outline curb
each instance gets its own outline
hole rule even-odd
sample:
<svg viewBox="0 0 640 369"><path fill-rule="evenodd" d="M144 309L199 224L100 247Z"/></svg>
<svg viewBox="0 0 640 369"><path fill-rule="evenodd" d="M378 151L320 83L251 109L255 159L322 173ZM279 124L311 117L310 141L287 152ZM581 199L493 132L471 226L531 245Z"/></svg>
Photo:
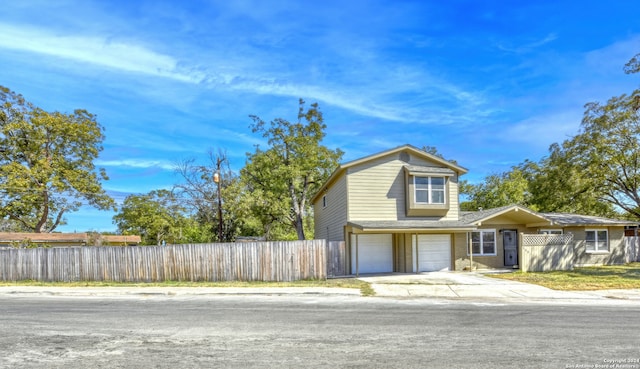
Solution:
<svg viewBox="0 0 640 369"><path fill-rule="evenodd" d="M72 297L172 297L230 295L338 295L361 296L360 289L344 288L302 287L267 287L263 288L207 287L101 287L97 288L75 287L46 287L12 286L10 287L0 287L0 296L46 296L55 297L59 296Z"/></svg>

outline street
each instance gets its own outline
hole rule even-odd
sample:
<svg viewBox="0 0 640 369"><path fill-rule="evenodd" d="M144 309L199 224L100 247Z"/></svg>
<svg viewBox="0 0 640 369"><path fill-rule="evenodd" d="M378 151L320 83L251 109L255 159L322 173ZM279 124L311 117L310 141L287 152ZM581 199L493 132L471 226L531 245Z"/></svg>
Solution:
<svg viewBox="0 0 640 369"><path fill-rule="evenodd" d="M254 368L277 367L368 368L550 368L595 367L613 362L624 363L627 368L640 368L639 306L632 304L594 305L564 304L530 304L476 303L426 299L407 300L341 296L218 296L202 298L140 297L130 298L24 297L0 296L0 368Z"/></svg>

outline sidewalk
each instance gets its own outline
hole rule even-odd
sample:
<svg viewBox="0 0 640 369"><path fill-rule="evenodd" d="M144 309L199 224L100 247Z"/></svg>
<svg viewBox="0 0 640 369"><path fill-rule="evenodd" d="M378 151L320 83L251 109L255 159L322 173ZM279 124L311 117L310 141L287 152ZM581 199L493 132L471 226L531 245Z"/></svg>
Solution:
<svg viewBox="0 0 640 369"><path fill-rule="evenodd" d="M388 297L430 297L450 299L492 299L543 300L570 300L603 299L636 300L640 303L640 290L636 289L630 290L571 291L557 291L542 286L513 281L491 278L480 273L458 272L431 272L418 274L399 274L379 276L366 276L358 278L371 284L377 296Z"/></svg>
<svg viewBox="0 0 640 369"><path fill-rule="evenodd" d="M556 301L587 300L600 301L623 300L640 303L640 289L624 290L578 291L557 291L536 285L487 277L481 273L457 272L431 272L418 274L398 274L362 276L358 279L369 282L376 293L376 297L405 299L409 298L457 300L472 300L476 301L489 300L536 301ZM360 296L360 290L349 288L301 287L125 287L57 287L35 286L0 286L0 296L42 296L93 297L195 297L234 295L257 295L268 296L293 295Z"/></svg>

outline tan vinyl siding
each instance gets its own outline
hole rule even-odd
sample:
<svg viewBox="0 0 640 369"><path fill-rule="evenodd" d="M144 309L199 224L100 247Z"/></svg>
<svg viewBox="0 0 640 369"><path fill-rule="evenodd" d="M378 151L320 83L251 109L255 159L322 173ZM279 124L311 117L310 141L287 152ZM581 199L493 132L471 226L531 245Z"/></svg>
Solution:
<svg viewBox="0 0 640 369"><path fill-rule="evenodd" d="M324 196L326 196L326 207L323 207L323 196L319 196L314 205L314 215L315 221L314 226L316 239L326 239L329 241L344 241L344 227L347 222L347 196L346 192L347 184L346 176L342 175L328 189Z"/></svg>
<svg viewBox="0 0 640 369"><path fill-rule="evenodd" d="M477 230L493 229L496 233L496 255L489 255L485 256L473 255L473 263L474 269L489 269L504 268L504 253L503 236L500 230L516 230L518 239L518 253L521 253L520 242L520 235L524 233L528 234L537 233L536 229L523 226L513 222L509 222L506 217L499 217L491 222L482 223L484 225ZM454 255L455 259L454 264L455 270L468 270L470 261L470 258L467 252L468 242L467 233L459 233L454 235Z"/></svg>
<svg viewBox="0 0 640 369"><path fill-rule="evenodd" d="M576 266L603 265L624 264L625 260L624 227L569 227L564 229L564 233L573 233L575 244ZM596 230L600 229L608 231L609 248L609 252L587 253L585 242L587 230Z"/></svg>
<svg viewBox="0 0 640 369"><path fill-rule="evenodd" d="M405 162L399 159L399 153L388 155L347 169L349 193L349 210L348 217L349 221L366 220L399 220L408 219L406 214L405 183L403 168L407 164L423 166L433 166L437 164L412 156L410 162ZM449 177L447 192L450 209L445 217L412 217L409 219L457 220L458 214L458 189L457 176Z"/></svg>
<svg viewBox="0 0 640 369"><path fill-rule="evenodd" d="M448 192L448 196L450 203L448 214L442 219L447 220L458 220L459 214L459 198L458 175L449 178L447 190Z"/></svg>

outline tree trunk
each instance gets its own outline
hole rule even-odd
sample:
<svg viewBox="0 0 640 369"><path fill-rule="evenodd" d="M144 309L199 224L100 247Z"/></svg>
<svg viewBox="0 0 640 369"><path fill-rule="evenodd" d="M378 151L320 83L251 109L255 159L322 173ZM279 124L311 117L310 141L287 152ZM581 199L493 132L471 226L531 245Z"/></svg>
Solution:
<svg viewBox="0 0 640 369"><path fill-rule="evenodd" d="M298 240L304 240L306 239L304 231L304 227L303 218L301 213L296 213L295 216L295 220L294 225L296 229Z"/></svg>
<svg viewBox="0 0 640 369"><path fill-rule="evenodd" d="M43 233L44 227L45 229L47 218L48 220L49 208L49 198L47 190L44 190L42 194L43 198L43 213L40 218L40 219L36 225L35 224L34 231L36 233Z"/></svg>

